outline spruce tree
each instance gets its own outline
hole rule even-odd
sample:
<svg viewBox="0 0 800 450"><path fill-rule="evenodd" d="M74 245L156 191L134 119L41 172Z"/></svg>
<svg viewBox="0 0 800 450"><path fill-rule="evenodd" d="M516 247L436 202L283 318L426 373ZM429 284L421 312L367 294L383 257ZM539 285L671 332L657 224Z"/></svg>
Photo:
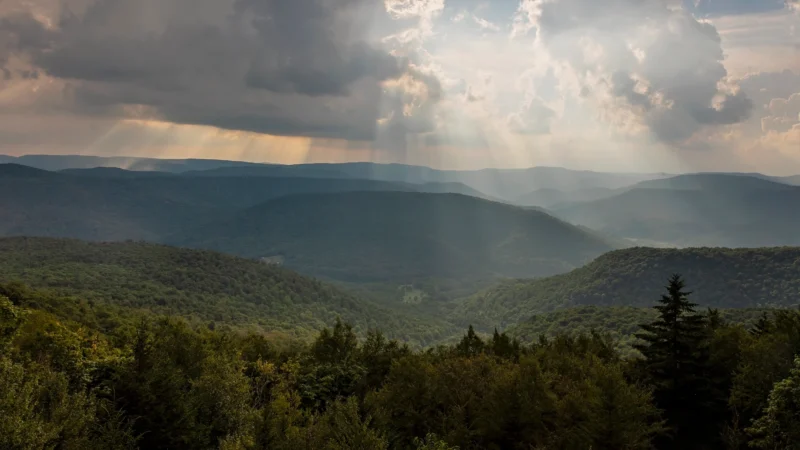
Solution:
<svg viewBox="0 0 800 450"><path fill-rule="evenodd" d="M768 316L766 312L762 312L762 314L749 331L753 336L759 337L770 332L772 325Z"/></svg>
<svg viewBox="0 0 800 450"><path fill-rule="evenodd" d="M707 344L708 330L705 317L695 312L696 304L689 301L688 297L691 293L684 290L685 284L681 276L676 274L671 277L666 288L667 292L655 307L659 315L652 323L641 325L642 331L636 336L644 342L635 346L644 356L642 363L650 382L654 388L654 398L658 407L663 410L664 416L671 431L671 437L660 444L661 448L703 448L718 435L713 411L715 410L713 388L708 376L709 357Z"/></svg>
<svg viewBox="0 0 800 450"><path fill-rule="evenodd" d="M485 348L485 344L475 331L472 325L470 325L467 333L455 347L456 354L460 356L468 357L477 355L483 352Z"/></svg>

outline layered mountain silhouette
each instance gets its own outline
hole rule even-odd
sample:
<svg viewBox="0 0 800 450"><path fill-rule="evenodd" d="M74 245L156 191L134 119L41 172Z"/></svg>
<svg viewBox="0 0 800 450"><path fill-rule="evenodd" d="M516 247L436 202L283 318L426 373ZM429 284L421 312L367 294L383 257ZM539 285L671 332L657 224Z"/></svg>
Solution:
<svg viewBox="0 0 800 450"><path fill-rule="evenodd" d="M97 241L143 240L219 250L251 258L270 258L309 274L345 280L400 280L431 276L540 276L568 271L621 244L574 226L536 210L530 210L464 195L441 193L456 191L481 194L459 183L435 183L417 184L369 180L304 178L154 175L147 171L138 176L114 169L50 172L8 163L0 166L0 235L66 237Z"/></svg>
<svg viewBox="0 0 800 450"><path fill-rule="evenodd" d="M615 195L592 201L563 203L550 207L552 212L565 220L620 237L652 245L754 247L788 245L800 245L800 200L800 188L757 177L729 174L693 174L643 182L621 190Z"/></svg>

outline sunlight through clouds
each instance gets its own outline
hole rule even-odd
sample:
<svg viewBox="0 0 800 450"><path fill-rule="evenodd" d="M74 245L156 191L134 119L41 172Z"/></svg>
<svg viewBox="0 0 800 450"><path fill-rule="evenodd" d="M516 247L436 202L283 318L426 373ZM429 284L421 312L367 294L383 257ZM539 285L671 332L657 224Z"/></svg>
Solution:
<svg viewBox="0 0 800 450"><path fill-rule="evenodd" d="M780 73L800 74L800 13L795 0L738 8L707 2L610 0L383 0L301 0L280 7L263 0L8 0L0 4L0 143L11 153L84 153L116 155L225 158L280 162L346 161L365 160L431 165L444 168L519 167L557 164L581 169L654 171L697 170L735 170L761 162L766 170L799 171L794 159L796 116L775 113L771 107L800 93L800 78L778 78Z"/></svg>

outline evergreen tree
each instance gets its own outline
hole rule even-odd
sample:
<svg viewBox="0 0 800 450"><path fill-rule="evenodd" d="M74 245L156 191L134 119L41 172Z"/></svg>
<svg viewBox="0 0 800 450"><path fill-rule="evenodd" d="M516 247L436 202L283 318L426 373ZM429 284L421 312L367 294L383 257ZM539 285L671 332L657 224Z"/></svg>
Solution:
<svg viewBox="0 0 800 450"><path fill-rule="evenodd" d="M753 328L749 330L751 334L757 337L770 332L771 327L771 323L768 317L766 312L763 312L761 316L758 320L753 326Z"/></svg>
<svg viewBox="0 0 800 450"><path fill-rule="evenodd" d="M681 276L676 274L670 277L666 293L654 308L658 311L658 318L652 323L641 325L642 331L636 336L644 342L635 346L644 356L643 365L650 382L654 387L654 398L658 407L664 411L664 416L671 431L671 438L661 443L661 448L705 448L707 443L718 436L717 430L709 424L715 410L713 387L708 377L709 354L707 348L708 334L705 317L695 313L696 304L689 301L688 297L691 293L684 290L685 284Z"/></svg>
<svg viewBox="0 0 800 450"><path fill-rule="evenodd" d="M476 334L472 325L470 325L466 334L455 348L456 353L460 356L474 356L482 353L485 347L485 344L481 338Z"/></svg>
<svg viewBox="0 0 800 450"><path fill-rule="evenodd" d="M492 354L498 357L515 361L519 359L521 350L519 341L516 339L511 339L505 332L500 334L496 328L491 341L487 344Z"/></svg>

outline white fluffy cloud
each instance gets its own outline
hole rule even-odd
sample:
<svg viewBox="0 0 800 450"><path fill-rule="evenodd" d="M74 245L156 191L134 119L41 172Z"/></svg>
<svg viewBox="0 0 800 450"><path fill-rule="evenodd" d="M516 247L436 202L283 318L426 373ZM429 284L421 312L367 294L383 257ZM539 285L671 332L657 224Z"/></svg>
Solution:
<svg viewBox="0 0 800 450"><path fill-rule="evenodd" d="M595 100L606 113L621 122L634 121L650 130L657 139L672 143L685 140L704 127L737 123L748 118L753 104L739 88L728 80L720 38L714 26L695 18L685 10L669 8L662 0L612 0L601 2L586 0L564 0L558 1L524 0L518 15L516 33L526 29L535 30L537 40L553 59L564 64L578 78L582 94Z"/></svg>

